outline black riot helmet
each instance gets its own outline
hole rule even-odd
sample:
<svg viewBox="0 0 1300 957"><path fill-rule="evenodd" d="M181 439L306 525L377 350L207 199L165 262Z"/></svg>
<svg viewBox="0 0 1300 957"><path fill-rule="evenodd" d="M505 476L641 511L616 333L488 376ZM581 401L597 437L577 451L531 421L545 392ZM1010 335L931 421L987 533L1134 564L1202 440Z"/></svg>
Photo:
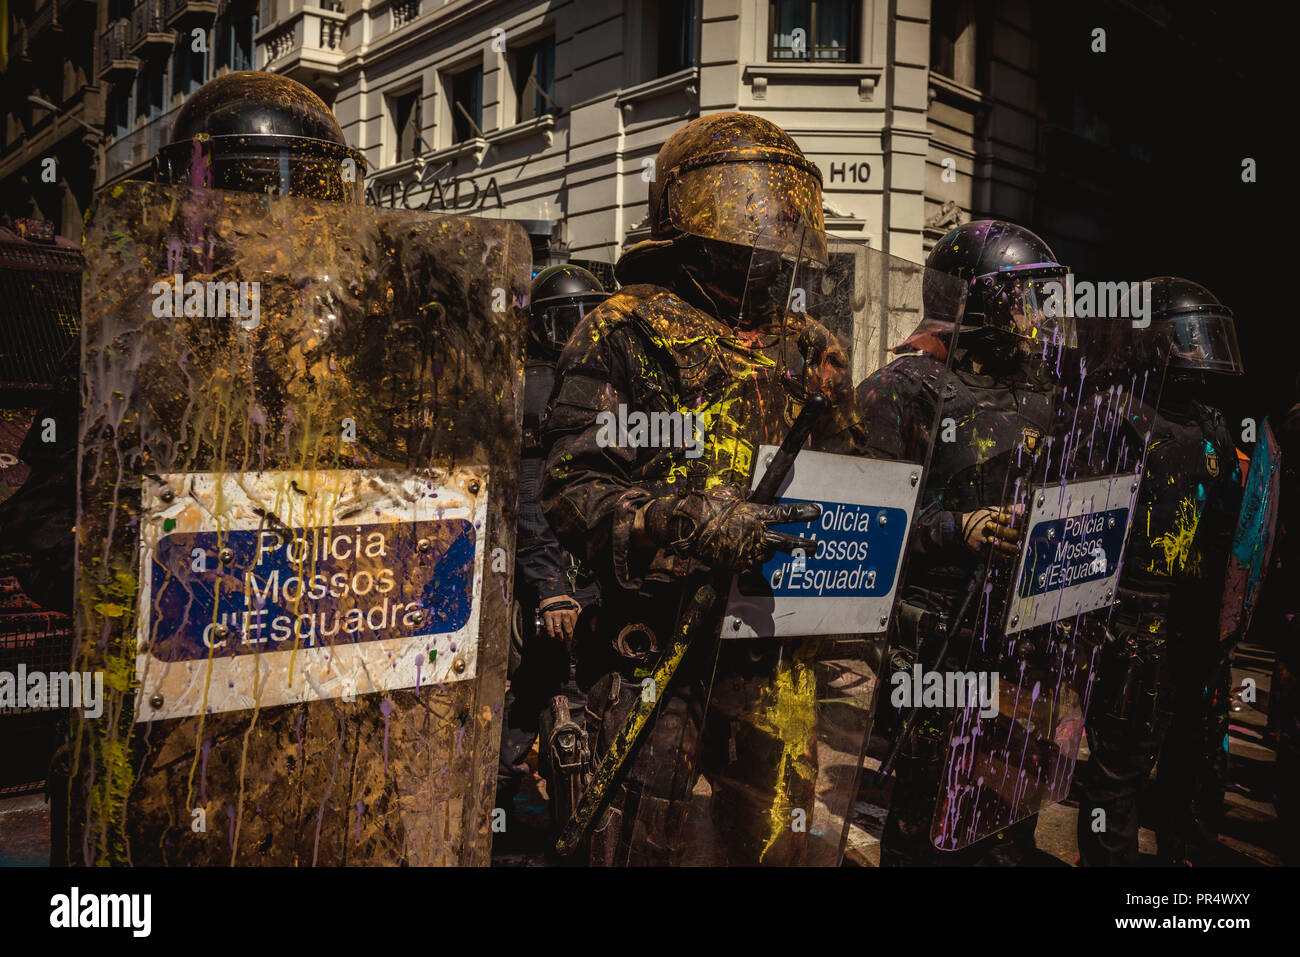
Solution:
<svg viewBox="0 0 1300 957"><path fill-rule="evenodd" d="M1149 315L1156 330L1166 333L1170 341L1169 367L1171 371L1208 372L1235 375L1244 375L1244 366L1239 349L1232 311L1221 303L1210 290L1194 282L1177 277L1163 276L1145 281L1142 285L1150 310Z"/></svg>
<svg viewBox="0 0 1300 957"><path fill-rule="evenodd" d="M347 146L339 124L325 103L305 85L281 75L258 70L227 73L204 84L183 103L173 125L170 142L154 157L154 181L278 195L288 195L359 204L363 199L363 183L366 166L362 153Z"/></svg>
<svg viewBox="0 0 1300 957"><path fill-rule="evenodd" d="M1068 345L1073 339L1069 304L1065 302L1064 279L1069 270L1059 262L1046 242L1029 230L1002 220L981 220L960 225L945 235L932 249L925 265L929 269L968 281L969 285L961 331L984 329L1000 331L1031 340L1045 339Z"/></svg>
<svg viewBox="0 0 1300 957"><path fill-rule="evenodd" d="M530 293L530 318L529 337L547 356L557 356L584 316L608 297L600 283L591 272L570 263L547 267L534 278Z"/></svg>

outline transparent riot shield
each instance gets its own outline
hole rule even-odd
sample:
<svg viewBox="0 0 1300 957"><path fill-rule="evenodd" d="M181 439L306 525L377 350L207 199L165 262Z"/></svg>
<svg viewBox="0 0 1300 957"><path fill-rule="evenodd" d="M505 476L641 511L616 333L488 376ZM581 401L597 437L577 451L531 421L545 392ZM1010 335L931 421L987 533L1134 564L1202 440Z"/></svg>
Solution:
<svg viewBox="0 0 1300 957"><path fill-rule="evenodd" d="M523 312L532 259L524 232L512 224L242 193L125 182L102 196L87 229L77 593L78 668L105 676L102 714L73 711L68 860L88 864L486 864L507 656L520 420Z"/></svg>
<svg viewBox="0 0 1300 957"><path fill-rule="evenodd" d="M838 865L843 857L884 659L886 640L934 431L931 421L905 435L896 416L876 435L858 411L853 368L877 365L881 325L907 330L930 318L939 369L946 367L949 341L960 320L966 284L855 243L836 242L825 266L806 260L794 265L756 256L750 285L780 307L756 334L785 337L784 374L795 389L826 396L828 406L776 492L776 501L821 503L819 521L777 527L812 542L808 550L775 553L757 574L738 576L722 592L727 598L702 739L701 769L687 819L683 864ZM787 413L783 423L760 436L750 488L759 488L794 417Z"/></svg>
<svg viewBox="0 0 1300 957"><path fill-rule="evenodd" d="M1038 322L1033 338L1019 338L1014 357L978 345L958 356L952 383L954 441L936 450L936 466L945 468L947 506L966 519L984 506L1001 513L1019 536L1014 559L986 551L970 585L978 589L941 673L943 703L952 715L930 835L939 850L963 848L1068 797L1095 668L1118 582L1168 352L1167 343L1133 319L1075 319L1059 308L1055 321ZM1028 283L1012 296L1015 310L1035 311L1035 290Z"/></svg>
<svg viewBox="0 0 1300 957"><path fill-rule="evenodd" d="M1242 504L1228 562L1219 631L1221 644L1231 645L1247 632L1269 563L1277 529L1281 480L1281 449L1266 418L1248 468Z"/></svg>

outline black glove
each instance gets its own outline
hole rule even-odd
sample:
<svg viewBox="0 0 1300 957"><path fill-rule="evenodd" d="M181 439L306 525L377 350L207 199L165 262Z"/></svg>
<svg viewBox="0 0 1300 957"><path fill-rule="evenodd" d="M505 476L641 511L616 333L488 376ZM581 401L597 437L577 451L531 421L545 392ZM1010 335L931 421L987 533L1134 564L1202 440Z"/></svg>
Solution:
<svg viewBox="0 0 1300 957"><path fill-rule="evenodd" d="M746 501L739 489L732 486L720 486L708 491L658 499L651 502L645 512L645 528L648 538L680 555L692 557L713 568L723 568L739 573L757 568L777 551L789 552L802 547L810 554L817 549L817 541L770 530L769 525L810 522L821 517L821 505L814 503L797 503L761 505Z"/></svg>

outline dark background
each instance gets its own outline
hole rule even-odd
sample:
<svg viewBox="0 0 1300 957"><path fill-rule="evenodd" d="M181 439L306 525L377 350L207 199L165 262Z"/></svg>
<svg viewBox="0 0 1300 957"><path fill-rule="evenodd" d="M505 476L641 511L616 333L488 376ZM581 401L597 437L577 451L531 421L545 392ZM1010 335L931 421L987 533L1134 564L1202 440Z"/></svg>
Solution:
<svg viewBox="0 0 1300 957"><path fill-rule="evenodd" d="M1176 275L1201 283L1233 310L1248 375L1222 381L1222 407L1241 445L1241 417L1271 415L1276 422L1296 398L1298 335L1291 288L1300 278L1293 264L1293 204L1285 184L1289 173L1282 151L1295 115L1290 83L1280 81L1281 67L1298 59L1289 25L1278 19L1288 6L1256 2L1164 4L1040 2L1033 6L1039 53L1040 108L1047 123L1039 163L1042 170L1033 225L1081 280L1117 281ZM1097 55L1090 50L1091 29L1107 27L1107 53ZM1060 227L1090 218L1101 233L1081 237ZM1256 159L1256 183L1242 183L1242 159Z"/></svg>

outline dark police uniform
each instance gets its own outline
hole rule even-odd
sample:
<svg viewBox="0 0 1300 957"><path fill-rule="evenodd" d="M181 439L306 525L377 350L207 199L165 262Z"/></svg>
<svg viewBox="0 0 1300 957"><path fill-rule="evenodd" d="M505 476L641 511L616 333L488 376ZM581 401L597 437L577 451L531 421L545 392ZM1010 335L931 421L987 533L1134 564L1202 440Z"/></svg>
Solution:
<svg viewBox="0 0 1300 957"><path fill-rule="evenodd" d="M941 434L949 418L954 440L935 442L907 575L901 595L895 644L906 658L932 666L946 617L954 613L969 579L987 559L967 549L960 530L962 514L1005 500L1009 477L1027 473L1043 449L1042 437L1050 429L1059 390L1041 363L1020 355L995 375L978 372L960 357L952 371L928 351L905 354L864 381L858 388L859 407L873 452L908 459L927 447L929 427L938 406ZM897 760L897 775L882 841L882 864L956 862L952 855L940 856L930 841L931 821L939 789L944 749L953 714L950 709L925 708L919 712L913 733ZM963 627L937 668L964 669L973 631Z"/></svg>

